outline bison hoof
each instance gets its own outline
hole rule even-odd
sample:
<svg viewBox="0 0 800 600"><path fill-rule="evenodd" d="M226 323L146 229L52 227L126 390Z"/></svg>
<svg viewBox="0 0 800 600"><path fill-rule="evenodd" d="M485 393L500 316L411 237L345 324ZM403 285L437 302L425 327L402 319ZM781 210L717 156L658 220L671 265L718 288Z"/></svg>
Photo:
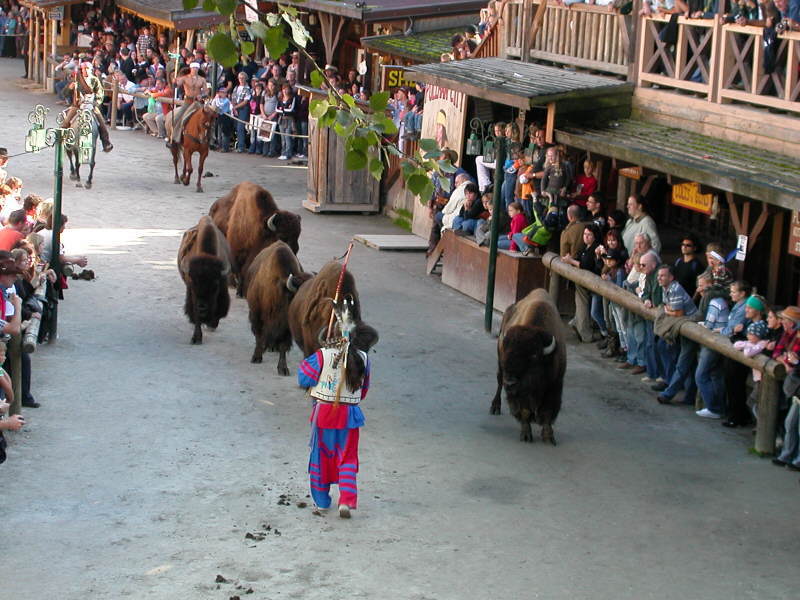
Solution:
<svg viewBox="0 0 800 600"><path fill-rule="evenodd" d="M527 428L523 428L520 433L520 441L524 442L529 443L533 442L533 436L529 425Z"/></svg>
<svg viewBox="0 0 800 600"><path fill-rule="evenodd" d="M196 192L199 193L203 193L203 191L202 187L197 187Z"/></svg>
<svg viewBox="0 0 800 600"><path fill-rule="evenodd" d="M191 344L196 345L202 344L202 337L194 336L191 339Z"/></svg>
<svg viewBox="0 0 800 600"><path fill-rule="evenodd" d="M176 176L174 180L174 184L179 184L181 183L180 179Z"/></svg>
<svg viewBox="0 0 800 600"><path fill-rule="evenodd" d="M285 376L289 376L290 372L288 368L284 366L283 367L279 366L277 369L279 375Z"/></svg>
<svg viewBox="0 0 800 600"><path fill-rule="evenodd" d="M543 427L541 433L541 437L542 441L546 443L548 442L555 446L556 443L553 432L552 427Z"/></svg>
<svg viewBox="0 0 800 600"><path fill-rule="evenodd" d="M72 172L69 176L69 178L71 181L75 181L78 180L78 176L73 173Z"/></svg>
<svg viewBox="0 0 800 600"><path fill-rule="evenodd" d="M493 415L500 415L501 413L501 408L499 404L497 404L493 403L490 408L490 414Z"/></svg>
<svg viewBox="0 0 800 600"><path fill-rule="evenodd" d="M86 182L84 187L86 188L84 189L90 189L92 187L92 183L90 182Z"/></svg>
<svg viewBox="0 0 800 600"><path fill-rule="evenodd" d="M251 359L251 363L258 364L262 363L263 359L263 356L253 355Z"/></svg>

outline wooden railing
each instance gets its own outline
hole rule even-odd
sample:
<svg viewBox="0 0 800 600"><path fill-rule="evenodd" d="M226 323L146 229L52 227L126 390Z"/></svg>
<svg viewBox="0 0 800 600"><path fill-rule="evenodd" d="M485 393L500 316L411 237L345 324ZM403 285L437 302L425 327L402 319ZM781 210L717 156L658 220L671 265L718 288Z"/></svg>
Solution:
<svg viewBox="0 0 800 600"><path fill-rule="evenodd" d="M501 56L501 48L502 32L501 34L502 25L499 23L486 31L483 38L478 46L472 54L472 58L478 58L497 57Z"/></svg>
<svg viewBox="0 0 800 600"><path fill-rule="evenodd" d="M389 154L388 167L384 180L387 189L391 187L400 176L402 169L401 162L402 158L391 153ZM400 147L406 155L413 156L419 148L419 140L406 140L401 143Z"/></svg>
<svg viewBox="0 0 800 600"><path fill-rule="evenodd" d="M526 45L524 38L528 31L523 18L523 0L508 0L503 20L505 52L509 58L522 58L523 48L529 46L529 58L622 75L627 74L631 60L629 30L631 17L622 15L606 7L586 4L573 4L569 6L548 4L539 30L535 38ZM539 3L533 3L529 20L535 15Z"/></svg>
<svg viewBox="0 0 800 600"><path fill-rule="evenodd" d="M800 112L800 81L797 73L800 68L800 32L787 32L778 36L774 67L771 73L765 73L764 60L763 28L750 26L727 25L722 28L721 48L718 75L719 102L734 101L741 101L789 111Z"/></svg>
<svg viewBox="0 0 800 600"><path fill-rule="evenodd" d="M717 37L719 33L719 23L714 19L690 19L679 17L677 23L677 41L673 45L668 38L670 16L659 15L642 18L639 34L640 51L639 55L638 74L639 81L662 86L688 90L705 95L709 99L713 97L714 89L714 80L712 72L716 62Z"/></svg>
<svg viewBox="0 0 800 600"><path fill-rule="evenodd" d="M677 41L674 45L663 40L670 17L664 16L643 17L639 31L639 61L637 72L639 84L687 90L701 95L711 102L722 103L735 101L800 113L800 32L787 32L778 35L772 71L766 73L764 61L764 28L723 23L716 19L687 19L679 16Z"/></svg>

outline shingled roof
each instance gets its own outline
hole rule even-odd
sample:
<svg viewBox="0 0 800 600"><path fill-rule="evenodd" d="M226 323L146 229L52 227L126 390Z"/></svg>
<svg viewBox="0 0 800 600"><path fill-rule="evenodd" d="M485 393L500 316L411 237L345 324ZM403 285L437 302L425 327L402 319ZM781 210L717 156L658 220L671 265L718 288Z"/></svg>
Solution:
<svg viewBox="0 0 800 600"><path fill-rule="evenodd" d="M361 39L362 46L381 53L408 59L421 63L425 63L439 61L441 54L452 51L451 42L453 35L464 32L465 27L458 27L404 35L403 34L365 37Z"/></svg>
<svg viewBox="0 0 800 600"><path fill-rule="evenodd" d="M487 5L488 0L370 0L366 1L354 0L341 1L325 0L307 0L300 2L286 0L285 4L292 4L307 11L312 10L348 17L367 22L374 22L395 19L453 15L467 13L474 13L477 21L480 9Z"/></svg>
<svg viewBox="0 0 800 600"><path fill-rule="evenodd" d="M124 10L132 12L144 19L181 31L185 30L206 28L227 21L228 17L215 12L209 12L198 8L190 11L184 10L182 0L117 0L117 5Z"/></svg>

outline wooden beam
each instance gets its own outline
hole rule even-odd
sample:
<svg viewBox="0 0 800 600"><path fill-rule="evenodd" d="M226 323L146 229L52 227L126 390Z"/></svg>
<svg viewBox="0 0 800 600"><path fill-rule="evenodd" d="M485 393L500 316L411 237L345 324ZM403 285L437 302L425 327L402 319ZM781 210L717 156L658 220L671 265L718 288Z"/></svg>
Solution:
<svg viewBox="0 0 800 600"><path fill-rule="evenodd" d="M554 131L556 115L556 102L551 102L547 104L547 112L545 130L545 141L550 144L554 143Z"/></svg>
<svg viewBox="0 0 800 600"><path fill-rule="evenodd" d="M769 213L769 208L766 203L762 202L762 210L748 237L748 250L754 246L766 223Z"/></svg>
<svg viewBox="0 0 800 600"><path fill-rule="evenodd" d="M767 299L770 303L774 302L777 290L778 275L780 271L780 264L783 254L783 227L785 211L779 209L775 213L773 218L771 242L770 257L768 269L768 278Z"/></svg>
<svg viewBox="0 0 800 600"><path fill-rule="evenodd" d="M733 197L733 193L729 192L725 192L725 196L730 213L730 217L735 230L738 236L739 235L743 234L742 224L739 215L738 210L734 201Z"/></svg>

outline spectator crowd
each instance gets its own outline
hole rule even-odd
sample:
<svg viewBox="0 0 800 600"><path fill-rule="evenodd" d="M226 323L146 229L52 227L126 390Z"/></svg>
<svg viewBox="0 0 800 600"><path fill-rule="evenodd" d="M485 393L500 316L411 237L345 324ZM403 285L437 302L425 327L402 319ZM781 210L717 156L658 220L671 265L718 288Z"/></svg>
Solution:
<svg viewBox="0 0 800 600"><path fill-rule="evenodd" d="M38 327L37 344L47 340L52 329L54 303L62 297L67 286L65 273L70 272L74 278L94 279L94 274L89 270L74 272L75 266L86 267L87 257L65 255L63 246L55 254L52 247L53 221L53 202L31 193L23 194L23 182L17 177L9 176L6 169L9 158L6 148L0 148L0 255L0 463L5 460L5 440L2 434L4 430L19 430L26 422L21 414L8 415L15 396L10 375L12 369L7 347L12 335L33 335ZM32 408L40 407L31 391L33 378L31 356L23 350L20 356L20 389L22 406ZM58 259L62 274L58 277L50 265ZM62 215L62 231L68 220L66 215Z"/></svg>

